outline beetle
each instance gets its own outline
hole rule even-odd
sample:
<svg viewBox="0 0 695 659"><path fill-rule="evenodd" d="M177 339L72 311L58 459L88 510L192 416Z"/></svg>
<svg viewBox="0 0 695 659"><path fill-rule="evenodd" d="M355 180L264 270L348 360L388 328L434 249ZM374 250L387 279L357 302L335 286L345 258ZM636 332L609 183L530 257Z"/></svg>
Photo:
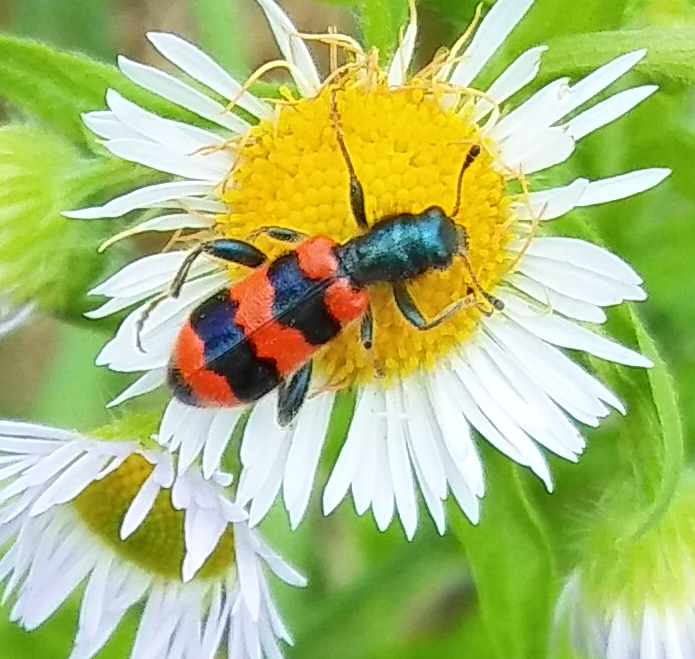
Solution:
<svg viewBox="0 0 695 659"><path fill-rule="evenodd" d="M372 346L373 322L368 290L372 284L391 283L397 307L409 323L423 332L440 324L464 307L479 303L469 287L466 297L450 304L431 320L426 320L407 289L407 282L425 273L450 267L455 257L461 257L479 294L488 302L487 315L504 307L502 302L481 288L466 257L468 233L452 219L459 211L464 174L480 153L480 145L474 144L466 154L458 178L455 208L449 216L440 206L432 206L418 213L401 213L385 216L370 226L366 218L364 192L349 155L338 114L335 90L331 96L331 118L338 143L349 173L349 197L351 212L362 234L341 244L326 236L308 236L292 229L276 226L263 227L249 236L249 241L263 233L292 247L273 261L250 242L233 239L217 239L202 243L187 256L173 281L170 294L177 297L195 259L202 254L254 269L248 276L213 294L192 311L176 338L166 377L175 397L186 404L202 407L233 407L253 402L278 387L278 423L285 427L294 419L307 395L311 378L313 355L350 324L361 318L360 339L366 350Z"/></svg>

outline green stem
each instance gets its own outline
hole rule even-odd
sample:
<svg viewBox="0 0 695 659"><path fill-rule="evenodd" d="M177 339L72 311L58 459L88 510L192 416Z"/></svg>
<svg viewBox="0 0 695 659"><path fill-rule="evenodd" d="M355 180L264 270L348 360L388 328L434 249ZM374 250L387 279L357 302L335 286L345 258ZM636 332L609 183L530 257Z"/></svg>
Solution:
<svg viewBox="0 0 695 659"><path fill-rule="evenodd" d="M656 475L659 485L646 521L638 531L637 536L646 532L659 521L669 508L683 475L685 464L685 449L682 425L675 386L670 374L658 351L655 343L635 312L631 308L630 313L633 325L641 351L654 362L654 367L648 371L650 387L660 426L661 450L660 459L653 465L660 471Z"/></svg>

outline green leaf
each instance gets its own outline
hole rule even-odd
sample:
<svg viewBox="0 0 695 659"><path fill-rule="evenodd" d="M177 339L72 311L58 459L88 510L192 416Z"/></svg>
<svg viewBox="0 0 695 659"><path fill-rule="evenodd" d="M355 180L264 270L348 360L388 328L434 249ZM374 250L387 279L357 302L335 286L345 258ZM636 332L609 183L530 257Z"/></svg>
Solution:
<svg viewBox="0 0 695 659"><path fill-rule="evenodd" d="M9 29L12 33L45 42L63 48L82 50L104 59L111 58L115 53L112 33L104 28L112 18L112 0L52 0L48 3L44 0L23 0L9 5Z"/></svg>
<svg viewBox="0 0 695 659"><path fill-rule="evenodd" d="M654 500L649 517L639 534L644 533L661 519L666 512L675 494L684 469L684 438L681 418L675 386L667 366L659 354L656 344L635 312L631 310L630 313L640 349L644 355L651 359L655 366L647 371L654 403L659 421L663 451L661 486Z"/></svg>
<svg viewBox="0 0 695 659"><path fill-rule="evenodd" d="M482 616L495 647L491 648L499 659L538 659L546 656L552 612L556 600L557 588L555 548L552 543L553 536L547 522L541 515L530 495L531 487L542 488L527 470L523 471L508 458L489 449L485 451L484 461L487 467L487 493L483 503L480 526L472 526L460 514L451 513L452 528L464 547L477 590Z"/></svg>
<svg viewBox="0 0 695 659"><path fill-rule="evenodd" d="M408 8L406 0L360 0L358 12L363 33L364 45L368 47L376 47L380 52L382 62L387 61L398 45L400 32L406 25L408 18Z"/></svg>
<svg viewBox="0 0 695 659"><path fill-rule="evenodd" d="M645 47L648 51L647 57L637 65L636 70L655 80L661 79L691 84L695 81L695 26L658 26L628 30L621 30L580 34L552 39L548 43L549 49L544 58L542 73L543 78L552 78L562 75L585 73L621 54Z"/></svg>
<svg viewBox="0 0 695 659"><path fill-rule="evenodd" d="M74 143L89 147L94 144L94 137L85 130L82 123L81 113L105 107L105 95L108 88L113 88L137 103L163 115L199 124L201 120L194 115L160 99L130 82L116 67L94 61L85 56L60 51L39 43L8 36L0 36L0 95L26 113L36 118L45 126L64 136Z"/></svg>

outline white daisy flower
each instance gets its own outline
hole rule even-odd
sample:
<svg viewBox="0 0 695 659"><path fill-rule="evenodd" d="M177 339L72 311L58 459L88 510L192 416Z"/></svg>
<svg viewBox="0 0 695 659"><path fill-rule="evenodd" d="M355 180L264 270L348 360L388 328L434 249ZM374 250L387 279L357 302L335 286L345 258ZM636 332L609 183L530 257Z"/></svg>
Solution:
<svg viewBox="0 0 695 659"><path fill-rule="evenodd" d="M313 389L291 425L276 422L277 391L253 406L242 440L239 501L249 504L251 525L264 516L280 492L294 526L306 511L337 389L354 385L358 390L350 431L323 494L324 512L331 512L351 489L358 514L372 508L379 529L386 528L396 513L410 538L418 527L418 490L441 533L445 526L444 502L450 491L471 520L477 521L485 483L473 431L520 464L530 468L553 489L544 449L576 461L585 441L570 418L593 427L614 408L625 412L617 396L563 353L565 347L631 366L648 366L648 360L588 328L605 322L604 307L645 297L639 276L613 253L579 239L537 236L536 228L576 208L605 203L647 190L668 176L667 169L645 169L594 181L581 178L551 189L539 189L532 176L570 158L579 139L626 113L657 90L653 85L637 86L590 105L591 101L645 57L641 50L614 59L579 81L554 80L515 106L507 101L530 84L537 75L544 46L525 51L486 90L476 91L478 75L531 5L533 0L497 0L468 44L462 42L417 74L410 73L417 28L415 12L390 65L380 69L377 57L346 36L321 36L347 53L349 64L322 81L304 39L272 0L259 0L299 93L276 104L255 98L204 53L177 36L151 32L148 39L165 58L204 87L245 110L244 118L170 74L121 58L120 69L137 84L200 116L204 128L162 119L110 91L107 110L86 114L85 121L114 155L176 175L175 181L140 188L100 206L69 213L74 218L115 218L138 209L162 209L161 213L130 231L193 230L177 250L138 259L92 291L110 299L90 316L98 318L135 306L97 361L117 371L145 372L113 405L164 385L173 349L188 315L205 299L250 272L203 256L196 260L179 295L152 307L201 238L253 240L271 260L289 248L258 230L271 225L344 243L362 235L355 187L361 183L366 204L364 225L373 226L389 216L435 208L465 236L465 255L407 282L396 306L391 285L367 286L374 331L370 350L359 333L366 323L354 322L313 356ZM182 470L200 458L206 477L215 471L243 408L192 406L180 390L165 412L159 435L164 446L179 451ZM232 368L215 377L201 370L190 328L186 345L199 390L235 403ZM288 380L279 363L298 359L284 338L267 349L255 335L250 341L251 360ZM462 300L462 308L425 332L416 328ZM258 289L244 301L267 312ZM314 315L307 324L324 322Z"/></svg>
<svg viewBox="0 0 695 659"><path fill-rule="evenodd" d="M687 603L644 602L636 609L633 602L624 602L609 611L590 610L583 598L581 579L576 574L568 581L563 592L561 604L563 614L570 616L570 636L573 647L586 659L689 659L695 655L695 575L691 571L687 581L691 597Z"/></svg>
<svg viewBox="0 0 695 659"><path fill-rule="evenodd" d="M616 488L605 493L598 510L586 519L580 546L584 548L580 560L565 584L557 603L554 635L557 649L573 649L578 655L587 659L689 659L695 656L695 528L692 523L695 507L695 477L691 469L680 482L666 509L655 515L652 494L646 497L633 480L621 479Z"/></svg>
<svg viewBox="0 0 695 659"><path fill-rule="evenodd" d="M76 433L28 423L1 421L0 426L0 544L6 549L0 563L0 581L6 582L2 602L12 601L10 618L31 631L46 621L82 583L84 587L72 659L87 659L97 654L130 608L141 602L144 606L130 659L213 659L224 651L229 659L281 658L278 640L291 641L273 601L263 572L266 566L286 583L299 586L306 582L247 525L245 512L226 498L224 489L232 479L218 471L206 480L197 468L177 474L170 455L160 450L144 450L137 441L115 441L86 437Z"/></svg>

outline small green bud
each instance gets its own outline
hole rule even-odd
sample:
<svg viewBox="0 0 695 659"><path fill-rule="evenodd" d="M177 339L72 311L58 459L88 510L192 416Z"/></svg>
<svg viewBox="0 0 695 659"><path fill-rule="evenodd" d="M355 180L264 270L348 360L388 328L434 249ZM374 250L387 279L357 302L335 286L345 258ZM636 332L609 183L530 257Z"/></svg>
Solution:
<svg viewBox="0 0 695 659"><path fill-rule="evenodd" d="M114 264L97 252L98 245L113 233L113 225L108 221L93 220L88 222L70 220L62 215L63 211L84 205L85 201L106 191L122 190L132 176L134 168L114 159L105 157L84 157L81 151L56 134L35 126L12 124L0 128L0 222L0 296L13 306L20 307L28 303L52 315L72 321L81 320L83 312L95 305L85 292Z"/></svg>

